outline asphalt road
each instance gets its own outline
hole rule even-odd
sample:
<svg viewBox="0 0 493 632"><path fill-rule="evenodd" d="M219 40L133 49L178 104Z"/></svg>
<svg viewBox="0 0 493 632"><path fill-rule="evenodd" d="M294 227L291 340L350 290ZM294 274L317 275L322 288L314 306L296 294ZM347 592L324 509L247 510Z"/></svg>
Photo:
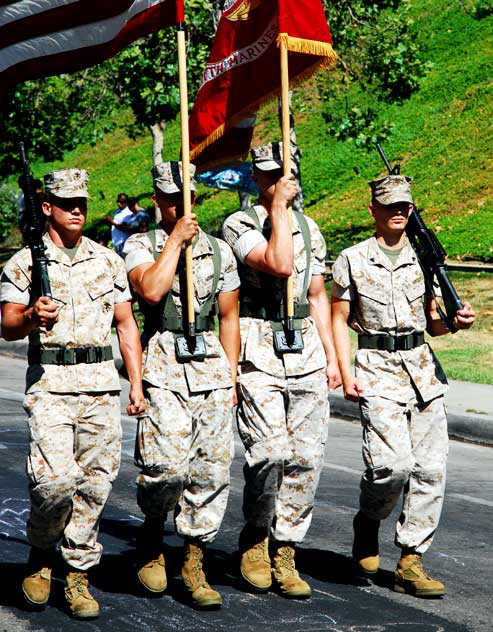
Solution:
<svg viewBox="0 0 493 632"><path fill-rule="evenodd" d="M270 631L309 632L322 631L345 632L488 632L493 629L491 600L493 556L491 550L493 515L492 449L452 441L450 448L447 496L440 528L432 547L424 559L426 567L446 585L447 595L441 600L421 600L392 592L389 587L399 552L393 544L393 529L396 513L381 528L382 569L372 583L358 578L351 573L351 521L357 507L359 478L361 469L359 424L335 419L331 424L325 462L317 497L316 510L310 531L297 556L299 570L312 586L314 596L306 602L289 601L274 593L255 595L245 592L237 573L236 541L241 526L242 450L239 444L233 467L230 499L223 526L215 543L208 550L209 581L222 592L224 603L222 611L200 612L191 608L183 592L180 576L180 540L172 533L170 524L165 538L169 588L164 597L152 598L142 595L134 579L134 540L142 517L135 501L134 489L133 442L134 421L124 418L124 439L122 468L101 523L100 538L105 548L101 564L93 578L94 594L101 604L102 614L96 621L80 622L70 619L65 610L60 569L56 569L50 606L42 612L31 612L24 607L19 588L28 551L25 528L28 506L25 470L27 433L22 404L24 362L0 357L0 452L1 462L0 537L3 541L0 567L0 631L48 630L52 632L76 630L161 631L252 631L268 627Z"/></svg>

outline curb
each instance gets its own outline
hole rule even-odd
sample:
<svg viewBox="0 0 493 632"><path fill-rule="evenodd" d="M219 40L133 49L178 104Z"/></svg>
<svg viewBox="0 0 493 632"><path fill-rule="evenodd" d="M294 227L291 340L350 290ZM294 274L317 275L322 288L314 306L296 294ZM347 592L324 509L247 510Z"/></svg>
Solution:
<svg viewBox="0 0 493 632"><path fill-rule="evenodd" d="M449 411L447 415L448 425L448 433L450 437L461 440L489 446L493 446L493 417L473 413L459 414ZM344 399L343 395L331 393L330 397L331 413L346 419L359 420L359 404ZM13 341L11 342L0 339L0 355L9 357L25 359L27 355L28 340ZM118 371L122 366L116 336L112 336L112 344L115 361Z"/></svg>

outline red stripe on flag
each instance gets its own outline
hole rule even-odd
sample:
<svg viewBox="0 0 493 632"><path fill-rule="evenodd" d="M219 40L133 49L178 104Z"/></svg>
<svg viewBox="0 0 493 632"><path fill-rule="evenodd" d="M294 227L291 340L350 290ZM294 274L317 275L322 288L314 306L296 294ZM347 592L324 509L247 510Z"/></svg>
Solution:
<svg viewBox="0 0 493 632"><path fill-rule="evenodd" d="M35 79L58 74L73 72L101 62L113 56L120 50L135 40L148 34L172 25L175 19L174 6L170 3L160 3L140 13L130 20L112 41L99 45L75 50L25 61L10 67L1 74L0 91L0 100L4 95L10 85L30 79Z"/></svg>
<svg viewBox="0 0 493 632"><path fill-rule="evenodd" d="M133 4L134 0L100 0L88 3L87 0L80 0L71 4L51 9L13 21L0 27L0 46L4 48L14 43L26 40L35 37L39 37L53 32L57 32L98 21L107 19L123 13Z"/></svg>

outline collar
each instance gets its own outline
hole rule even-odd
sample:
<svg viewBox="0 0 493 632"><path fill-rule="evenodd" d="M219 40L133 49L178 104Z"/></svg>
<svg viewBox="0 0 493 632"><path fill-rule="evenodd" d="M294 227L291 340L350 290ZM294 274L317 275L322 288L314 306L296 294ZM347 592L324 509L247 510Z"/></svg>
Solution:
<svg viewBox="0 0 493 632"><path fill-rule="evenodd" d="M367 258L369 265L376 265L384 267L386 270L391 271L396 269L404 265L409 265L417 263L417 256L406 237L405 244L400 253L395 265L393 266L388 258L380 249L375 235L369 239L368 245Z"/></svg>
<svg viewBox="0 0 493 632"><path fill-rule="evenodd" d="M95 250L95 243L83 235L77 250L77 252L73 260L62 250L53 243L47 231L43 236L43 240L46 247L47 256L49 260L59 263L65 263L70 262L71 265L75 263L92 257Z"/></svg>

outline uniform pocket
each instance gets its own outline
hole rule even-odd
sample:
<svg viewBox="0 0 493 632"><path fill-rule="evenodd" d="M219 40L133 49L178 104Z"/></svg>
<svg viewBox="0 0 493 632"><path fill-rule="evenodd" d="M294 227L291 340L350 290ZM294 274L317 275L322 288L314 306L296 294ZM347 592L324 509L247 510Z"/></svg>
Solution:
<svg viewBox="0 0 493 632"><path fill-rule="evenodd" d="M142 416L138 418L135 447L134 460L135 465L141 469L151 469L157 465L155 445L156 439L156 430L149 416Z"/></svg>

